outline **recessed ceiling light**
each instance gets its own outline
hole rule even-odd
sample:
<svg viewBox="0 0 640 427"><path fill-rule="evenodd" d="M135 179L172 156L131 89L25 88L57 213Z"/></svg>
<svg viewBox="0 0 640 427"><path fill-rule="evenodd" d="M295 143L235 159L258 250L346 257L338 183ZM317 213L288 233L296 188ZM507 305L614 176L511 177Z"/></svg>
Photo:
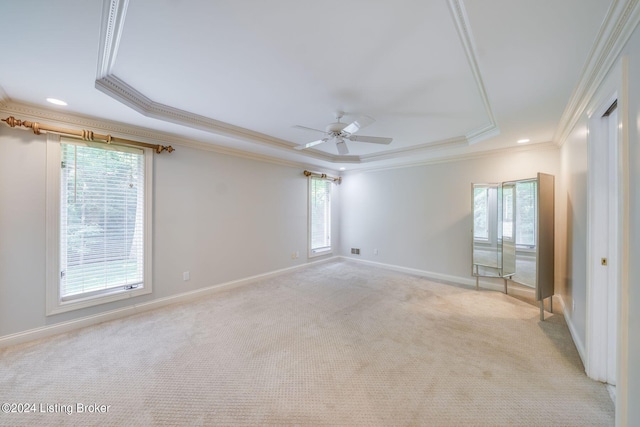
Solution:
<svg viewBox="0 0 640 427"><path fill-rule="evenodd" d="M340 171L344 171L345 169L345 167L340 167L339 169Z"/></svg>
<svg viewBox="0 0 640 427"><path fill-rule="evenodd" d="M68 104L64 101L54 98L47 98L46 100L51 103L57 105L63 106L67 106Z"/></svg>
<svg viewBox="0 0 640 427"><path fill-rule="evenodd" d="M530 139L521 139L517 141L517 143L521 144L530 142Z"/></svg>

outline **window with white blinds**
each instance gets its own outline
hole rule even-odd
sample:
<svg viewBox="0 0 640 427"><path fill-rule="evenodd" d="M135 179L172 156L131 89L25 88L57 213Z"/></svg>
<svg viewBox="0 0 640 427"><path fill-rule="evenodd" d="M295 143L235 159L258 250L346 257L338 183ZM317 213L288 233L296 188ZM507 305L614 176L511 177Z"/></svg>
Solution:
<svg viewBox="0 0 640 427"><path fill-rule="evenodd" d="M146 194L150 162L144 149L112 145L84 143L62 140L56 147L59 151L57 190L57 228L58 250L53 253L58 257L53 264L58 266L57 288L55 292L56 305L53 310L48 306L50 314L123 298L151 291L141 292L147 284L145 274L151 270L147 268L148 241L150 195Z"/></svg>
<svg viewBox="0 0 640 427"><path fill-rule="evenodd" d="M102 148L63 143L61 148L60 251L60 298L64 300L112 290L116 288L131 289L143 284L144 256L143 222L144 218L144 155L141 149L106 146Z"/></svg>
<svg viewBox="0 0 640 427"><path fill-rule="evenodd" d="M325 179L309 177L309 212L310 256L318 255L327 252L331 250L331 192L332 182Z"/></svg>

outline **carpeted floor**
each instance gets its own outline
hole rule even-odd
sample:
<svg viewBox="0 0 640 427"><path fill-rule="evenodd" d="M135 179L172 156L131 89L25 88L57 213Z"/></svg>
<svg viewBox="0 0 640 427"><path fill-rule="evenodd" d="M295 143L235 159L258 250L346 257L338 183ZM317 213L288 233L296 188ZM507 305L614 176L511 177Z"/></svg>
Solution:
<svg viewBox="0 0 640 427"><path fill-rule="evenodd" d="M561 426L614 425L614 407L603 384L587 379L562 315L549 315L540 323L538 307L497 292L480 291L432 282L425 279L341 260L315 266L239 288L223 291L196 302L173 306L0 351L0 403L35 404L36 413L0 414L0 425L24 426L45 425L292 425L389 426L396 425ZM95 405L110 405L104 413L86 412Z"/></svg>

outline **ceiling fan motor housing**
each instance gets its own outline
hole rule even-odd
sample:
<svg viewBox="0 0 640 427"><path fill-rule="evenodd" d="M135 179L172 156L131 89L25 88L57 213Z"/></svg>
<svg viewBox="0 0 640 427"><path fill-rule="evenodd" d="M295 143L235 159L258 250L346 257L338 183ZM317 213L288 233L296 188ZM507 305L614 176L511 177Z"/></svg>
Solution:
<svg viewBox="0 0 640 427"><path fill-rule="evenodd" d="M332 123L327 126L326 128L326 132L330 134L340 134L347 125L347 124L339 122L335 122L337 123Z"/></svg>

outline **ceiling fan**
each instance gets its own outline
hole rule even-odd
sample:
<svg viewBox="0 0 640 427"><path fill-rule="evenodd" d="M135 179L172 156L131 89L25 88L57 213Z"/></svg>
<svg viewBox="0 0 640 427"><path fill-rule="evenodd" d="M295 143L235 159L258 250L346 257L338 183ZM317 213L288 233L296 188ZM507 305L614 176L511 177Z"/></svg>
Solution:
<svg viewBox="0 0 640 427"><path fill-rule="evenodd" d="M335 115L337 121L328 125L324 131L297 125L292 127L304 130L323 133L325 137L293 148L300 150L312 147L322 143L331 141L336 143L337 150L340 155L345 155L349 153L345 140L381 144L388 144L392 142L392 138L357 135L353 134L376 121L368 116L363 116L349 124L340 121L345 113L338 111Z"/></svg>

